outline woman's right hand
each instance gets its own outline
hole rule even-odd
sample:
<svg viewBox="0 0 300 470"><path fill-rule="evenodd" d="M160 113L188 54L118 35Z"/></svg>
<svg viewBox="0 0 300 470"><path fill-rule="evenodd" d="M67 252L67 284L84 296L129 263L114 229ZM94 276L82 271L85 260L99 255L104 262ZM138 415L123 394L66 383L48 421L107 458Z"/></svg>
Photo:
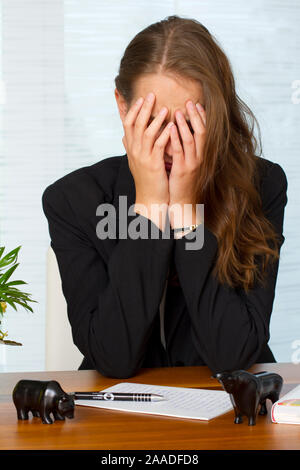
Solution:
<svg viewBox="0 0 300 470"><path fill-rule="evenodd" d="M165 149L170 135L170 124L163 129L158 138L156 138L168 112L168 108L163 108L148 127L148 124L155 99L155 95L153 94L152 99L142 100L140 104L135 103L129 110L123 121L124 135L122 141L126 150L128 159L129 167L135 182L136 194L135 211L151 219L161 228L161 223L158 223L157 213L151 216L149 212L153 204L164 204L168 209L169 197L169 187L168 178L165 167L164 158Z"/></svg>

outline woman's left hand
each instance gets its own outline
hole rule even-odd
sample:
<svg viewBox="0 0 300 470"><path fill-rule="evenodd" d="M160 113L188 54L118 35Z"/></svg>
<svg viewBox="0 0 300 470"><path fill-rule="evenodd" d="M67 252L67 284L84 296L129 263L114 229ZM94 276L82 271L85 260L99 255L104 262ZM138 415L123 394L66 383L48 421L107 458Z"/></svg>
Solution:
<svg viewBox="0 0 300 470"><path fill-rule="evenodd" d="M173 151L173 155L172 166L169 178L169 188L170 200L169 205L177 203L181 204L194 204L197 202L193 200L195 186L199 173L199 168L203 159L203 151L205 140L205 131L206 117L204 108L199 105L201 107L196 106L190 99L186 104L186 107L194 133L192 133L183 114L179 110L175 113L177 124L183 144L183 148L179 138L177 126L173 125L171 129L170 135Z"/></svg>

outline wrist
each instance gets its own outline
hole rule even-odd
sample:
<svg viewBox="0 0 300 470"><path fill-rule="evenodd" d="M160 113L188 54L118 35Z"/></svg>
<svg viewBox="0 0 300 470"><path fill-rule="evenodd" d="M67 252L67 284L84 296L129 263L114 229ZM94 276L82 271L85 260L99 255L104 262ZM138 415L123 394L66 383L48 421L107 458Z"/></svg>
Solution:
<svg viewBox="0 0 300 470"><path fill-rule="evenodd" d="M136 201L134 207L134 212L141 215L150 220L163 232L165 230L168 211L168 203L144 203Z"/></svg>
<svg viewBox="0 0 300 470"><path fill-rule="evenodd" d="M172 229L185 227L189 227L193 225L201 223L202 218L196 204L188 203L171 203L169 206L169 216L170 224Z"/></svg>

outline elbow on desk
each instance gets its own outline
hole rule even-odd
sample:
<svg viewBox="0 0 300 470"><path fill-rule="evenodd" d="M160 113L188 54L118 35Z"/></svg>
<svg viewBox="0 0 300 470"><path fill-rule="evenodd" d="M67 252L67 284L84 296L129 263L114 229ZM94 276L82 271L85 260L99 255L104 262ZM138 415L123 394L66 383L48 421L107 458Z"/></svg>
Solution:
<svg viewBox="0 0 300 470"><path fill-rule="evenodd" d="M130 358L123 358L121 353L118 358L114 357L113 359L111 355L104 356L102 350L96 347L92 349L91 347L85 347L86 345L82 344L81 338L74 337L74 343L82 353L86 359L87 364L84 364L84 366L88 365L88 367L95 370L105 377L111 378L124 379L130 378L134 376L139 372L140 367L140 360L138 364L133 364ZM83 369L87 367L82 367Z"/></svg>
<svg viewBox="0 0 300 470"><path fill-rule="evenodd" d="M128 379L133 377L138 373L139 369L123 369L119 368L111 369L105 369L101 366L96 366L96 370L102 375L105 377L111 378L122 379Z"/></svg>
<svg viewBox="0 0 300 470"><path fill-rule="evenodd" d="M212 373L212 375L214 375L218 373L227 372L237 370L247 370L256 362L254 361L246 361L242 359L243 360L231 361L221 360L213 364L208 365L209 368Z"/></svg>
<svg viewBox="0 0 300 470"><path fill-rule="evenodd" d="M247 370L255 364L258 360L261 354L263 348L267 343L265 342L261 343L256 341L256 344L250 344L246 347L242 349L233 349L229 352L225 353L224 352L214 356L214 360L207 361L207 365L213 374L219 373L227 371L242 370Z"/></svg>
<svg viewBox="0 0 300 470"><path fill-rule="evenodd" d="M220 372L239 370L247 370L258 362L263 352L267 346L270 337L269 332L264 326L263 324L254 327L252 323L250 330L245 332L237 337L236 341L220 341L217 338L214 344L215 346L211 348L210 353L206 358L206 363L213 374Z"/></svg>
<svg viewBox="0 0 300 470"><path fill-rule="evenodd" d="M105 360L105 363L98 360L94 362L95 369L102 375L109 378L126 379L133 377L138 373L140 369L139 365L128 364L128 362L119 360L118 363L112 363L108 364Z"/></svg>

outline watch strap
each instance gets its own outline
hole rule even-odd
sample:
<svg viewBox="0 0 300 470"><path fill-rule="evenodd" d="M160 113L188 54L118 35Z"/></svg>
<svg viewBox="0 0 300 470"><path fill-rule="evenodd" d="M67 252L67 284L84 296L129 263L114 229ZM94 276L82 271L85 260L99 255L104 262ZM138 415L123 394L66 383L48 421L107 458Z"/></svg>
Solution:
<svg viewBox="0 0 300 470"><path fill-rule="evenodd" d="M193 224L193 225L186 227L176 228L172 230L176 233L179 232L183 232L187 230L191 231L195 229L196 227L200 225L201 224Z"/></svg>

